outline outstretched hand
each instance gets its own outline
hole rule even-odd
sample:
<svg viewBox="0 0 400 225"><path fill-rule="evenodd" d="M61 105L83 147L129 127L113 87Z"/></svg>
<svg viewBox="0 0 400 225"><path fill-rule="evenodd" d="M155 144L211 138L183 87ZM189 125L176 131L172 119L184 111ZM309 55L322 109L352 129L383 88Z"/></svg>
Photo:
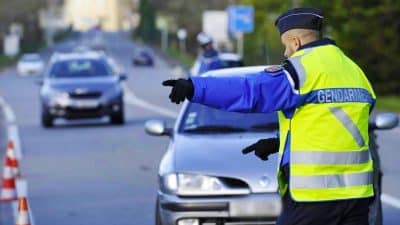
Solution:
<svg viewBox="0 0 400 225"><path fill-rule="evenodd" d="M193 97L194 91L194 87L192 81L189 79L170 79L172 80L167 80L162 82L163 87L164 86L168 86L172 87L169 97L171 101L172 102L178 104L182 102L187 98L190 99Z"/></svg>
<svg viewBox="0 0 400 225"><path fill-rule="evenodd" d="M270 138L268 139L262 139L251 145L242 150L242 154L246 154L250 153L254 151L255 155L260 158L260 159L265 161L268 160L268 156L279 151L279 139L277 138Z"/></svg>

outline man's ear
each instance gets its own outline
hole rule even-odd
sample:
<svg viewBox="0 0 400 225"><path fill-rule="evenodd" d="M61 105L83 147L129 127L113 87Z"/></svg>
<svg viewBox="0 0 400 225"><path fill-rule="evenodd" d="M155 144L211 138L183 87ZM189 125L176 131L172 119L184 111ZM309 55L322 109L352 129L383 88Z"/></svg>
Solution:
<svg viewBox="0 0 400 225"><path fill-rule="evenodd" d="M298 37L294 37L293 40L294 38L294 42L295 46L294 46L296 50L296 51L302 46L301 39Z"/></svg>

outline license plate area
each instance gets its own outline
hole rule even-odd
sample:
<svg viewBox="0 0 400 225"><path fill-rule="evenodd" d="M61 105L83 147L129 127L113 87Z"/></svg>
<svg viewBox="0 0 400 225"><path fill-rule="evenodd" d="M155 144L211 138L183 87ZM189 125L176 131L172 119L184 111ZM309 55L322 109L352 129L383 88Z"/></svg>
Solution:
<svg viewBox="0 0 400 225"><path fill-rule="evenodd" d="M96 100L74 100L71 104L74 108L83 109L88 109L97 108L99 106L99 102Z"/></svg>

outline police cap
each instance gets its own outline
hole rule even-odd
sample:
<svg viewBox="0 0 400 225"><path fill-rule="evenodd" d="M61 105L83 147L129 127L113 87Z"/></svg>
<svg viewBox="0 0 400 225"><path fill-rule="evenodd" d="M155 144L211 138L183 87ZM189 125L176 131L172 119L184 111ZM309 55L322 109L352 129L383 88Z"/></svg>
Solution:
<svg viewBox="0 0 400 225"><path fill-rule="evenodd" d="M322 10L315 8L295 8L286 12L277 18L275 22L275 26L277 26L281 35L285 32L289 30L298 28L301 29L308 29L320 31L322 30L323 13Z"/></svg>

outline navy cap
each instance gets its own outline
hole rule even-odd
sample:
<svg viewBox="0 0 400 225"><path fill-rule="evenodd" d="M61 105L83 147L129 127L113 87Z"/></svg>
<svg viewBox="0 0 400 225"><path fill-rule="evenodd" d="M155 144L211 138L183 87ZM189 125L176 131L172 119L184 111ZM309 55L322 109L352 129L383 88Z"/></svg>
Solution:
<svg viewBox="0 0 400 225"><path fill-rule="evenodd" d="M304 29L308 29L320 31L322 30L323 13L322 10L315 8L295 8L288 11L277 18L275 22L275 26L277 26L281 35L285 32L291 29L297 29L295 28Z"/></svg>

